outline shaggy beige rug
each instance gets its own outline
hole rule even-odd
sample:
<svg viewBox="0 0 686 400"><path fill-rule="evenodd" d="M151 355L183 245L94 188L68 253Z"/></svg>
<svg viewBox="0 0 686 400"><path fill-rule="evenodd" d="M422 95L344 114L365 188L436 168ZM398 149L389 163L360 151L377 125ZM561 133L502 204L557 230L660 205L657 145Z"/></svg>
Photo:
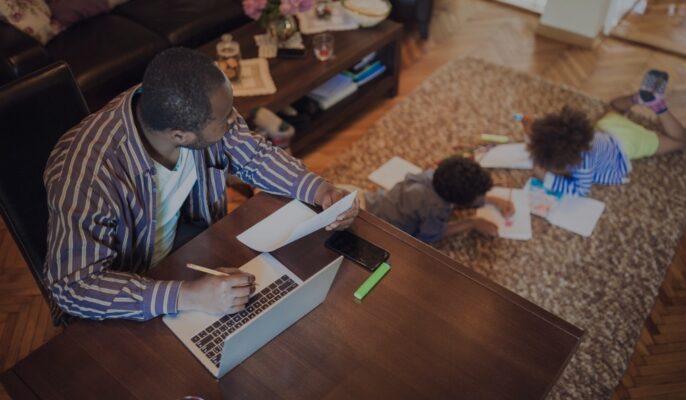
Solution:
<svg viewBox="0 0 686 400"><path fill-rule="evenodd" d="M591 196L606 203L606 208L591 238L585 238L560 229L537 217L532 217L534 239L526 242L487 238L474 234L448 238L436 245L439 250L544 308L585 330L586 334L577 352L548 398L555 399L608 399L624 373L645 319L649 313L680 238L686 214L686 160L683 153L634 162L630 183L620 186L594 186ZM396 154L422 167L430 167L434 161L452 154L454 146L471 145L481 133L507 134L521 142L523 131L512 119L513 112L540 114L558 110L565 104L584 110L594 119L602 115L608 106L602 101L572 89L503 67L473 59L458 59L442 68L374 125L366 136L336 160L324 175L335 182L354 184L369 189L376 189L366 176ZM494 170L493 175L496 184L521 187L529 176L526 171ZM632 113L631 119L657 129L655 122Z"/></svg>

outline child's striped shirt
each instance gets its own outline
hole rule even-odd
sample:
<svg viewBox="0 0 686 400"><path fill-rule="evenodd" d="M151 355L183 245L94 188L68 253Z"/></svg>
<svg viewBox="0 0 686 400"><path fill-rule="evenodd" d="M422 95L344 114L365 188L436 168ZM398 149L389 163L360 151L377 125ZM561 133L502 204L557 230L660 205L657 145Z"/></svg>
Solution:
<svg viewBox="0 0 686 400"><path fill-rule="evenodd" d="M593 184L615 185L624 183L626 175L631 171L631 164L623 149L619 140L610 134L603 132L596 132L590 150L583 152L581 163L571 169L567 176L555 175L549 172L545 174L544 187L551 191L584 196L589 194Z"/></svg>

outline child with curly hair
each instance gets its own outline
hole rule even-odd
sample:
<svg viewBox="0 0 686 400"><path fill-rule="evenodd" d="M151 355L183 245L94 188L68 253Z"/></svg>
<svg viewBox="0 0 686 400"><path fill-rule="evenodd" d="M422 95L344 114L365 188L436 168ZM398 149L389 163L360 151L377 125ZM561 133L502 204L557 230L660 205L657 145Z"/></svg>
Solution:
<svg viewBox="0 0 686 400"><path fill-rule="evenodd" d="M641 90L637 95L620 97L612 101L613 107L620 111L627 111L632 105L637 104L651 108L656 112L666 134L649 130L614 112L608 113L593 126L585 114L566 106L559 112L536 119L525 117L522 122L528 137L528 149L534 163L534 176L542 180L545 188L554 192L583 196L588 196L593 184L615 185L624 183L631 169L631 160L664 154L684 149L686 145L686 135L680 124L668 111L659 89L661 86L663 94L666 82L659 84L660 80L654 77L655 71L650 71L644 79ZM662 77L667 74L658 71Z"/></svg>
<svg viewBox="0 0 686 400"><path fill-rule="evenodd" d="M453 156L442 161L435 170L427 170L417 174L408 174L403 181L397 184L389 191L382 190L364 193L363 208L411 235L425 242L434 242L456 233L474 230L494 237L498 232L497 226L488 220L476 217L470 217L456 220L453 213L456 208L472 208L481 207L487 202L497 207L506 218L514 214L514 208L510 200L486 195L493 185L490 174L473 161L457 156Z"/></svg>

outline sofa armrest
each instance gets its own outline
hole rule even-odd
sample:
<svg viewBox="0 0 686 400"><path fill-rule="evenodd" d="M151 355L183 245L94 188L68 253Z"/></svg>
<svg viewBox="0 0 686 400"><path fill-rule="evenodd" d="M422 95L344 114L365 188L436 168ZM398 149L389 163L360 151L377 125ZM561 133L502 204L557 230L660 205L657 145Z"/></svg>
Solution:
<svg viewBox="0 0 686 400"><path fill-rule="evenodd" d="M7 83L27 73L38 69L50 63L52 58L44 47L37 41L33 38L9 24L4 22L0 22L0 56L0 85Z"/></svg>

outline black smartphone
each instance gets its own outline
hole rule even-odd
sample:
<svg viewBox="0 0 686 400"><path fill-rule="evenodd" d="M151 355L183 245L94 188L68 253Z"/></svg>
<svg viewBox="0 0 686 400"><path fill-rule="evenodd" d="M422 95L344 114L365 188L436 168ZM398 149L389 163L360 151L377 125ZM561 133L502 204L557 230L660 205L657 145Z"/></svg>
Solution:
<svg viewBox="0 0 686 400"><path fill-rule="evenodd" d="M299 58L304 58L306 54L306 50L304 48L302 49L279 48L277 51L277 57L280 58L294 59Z"/></svg>
<svg viewBox="0 0 686 400"><path fill-rule="evenodd" d="M326 247L356 262L372 272L382 263L388 259L389 253L385 250L347 231L336 231L325 243Z"/></svg>

